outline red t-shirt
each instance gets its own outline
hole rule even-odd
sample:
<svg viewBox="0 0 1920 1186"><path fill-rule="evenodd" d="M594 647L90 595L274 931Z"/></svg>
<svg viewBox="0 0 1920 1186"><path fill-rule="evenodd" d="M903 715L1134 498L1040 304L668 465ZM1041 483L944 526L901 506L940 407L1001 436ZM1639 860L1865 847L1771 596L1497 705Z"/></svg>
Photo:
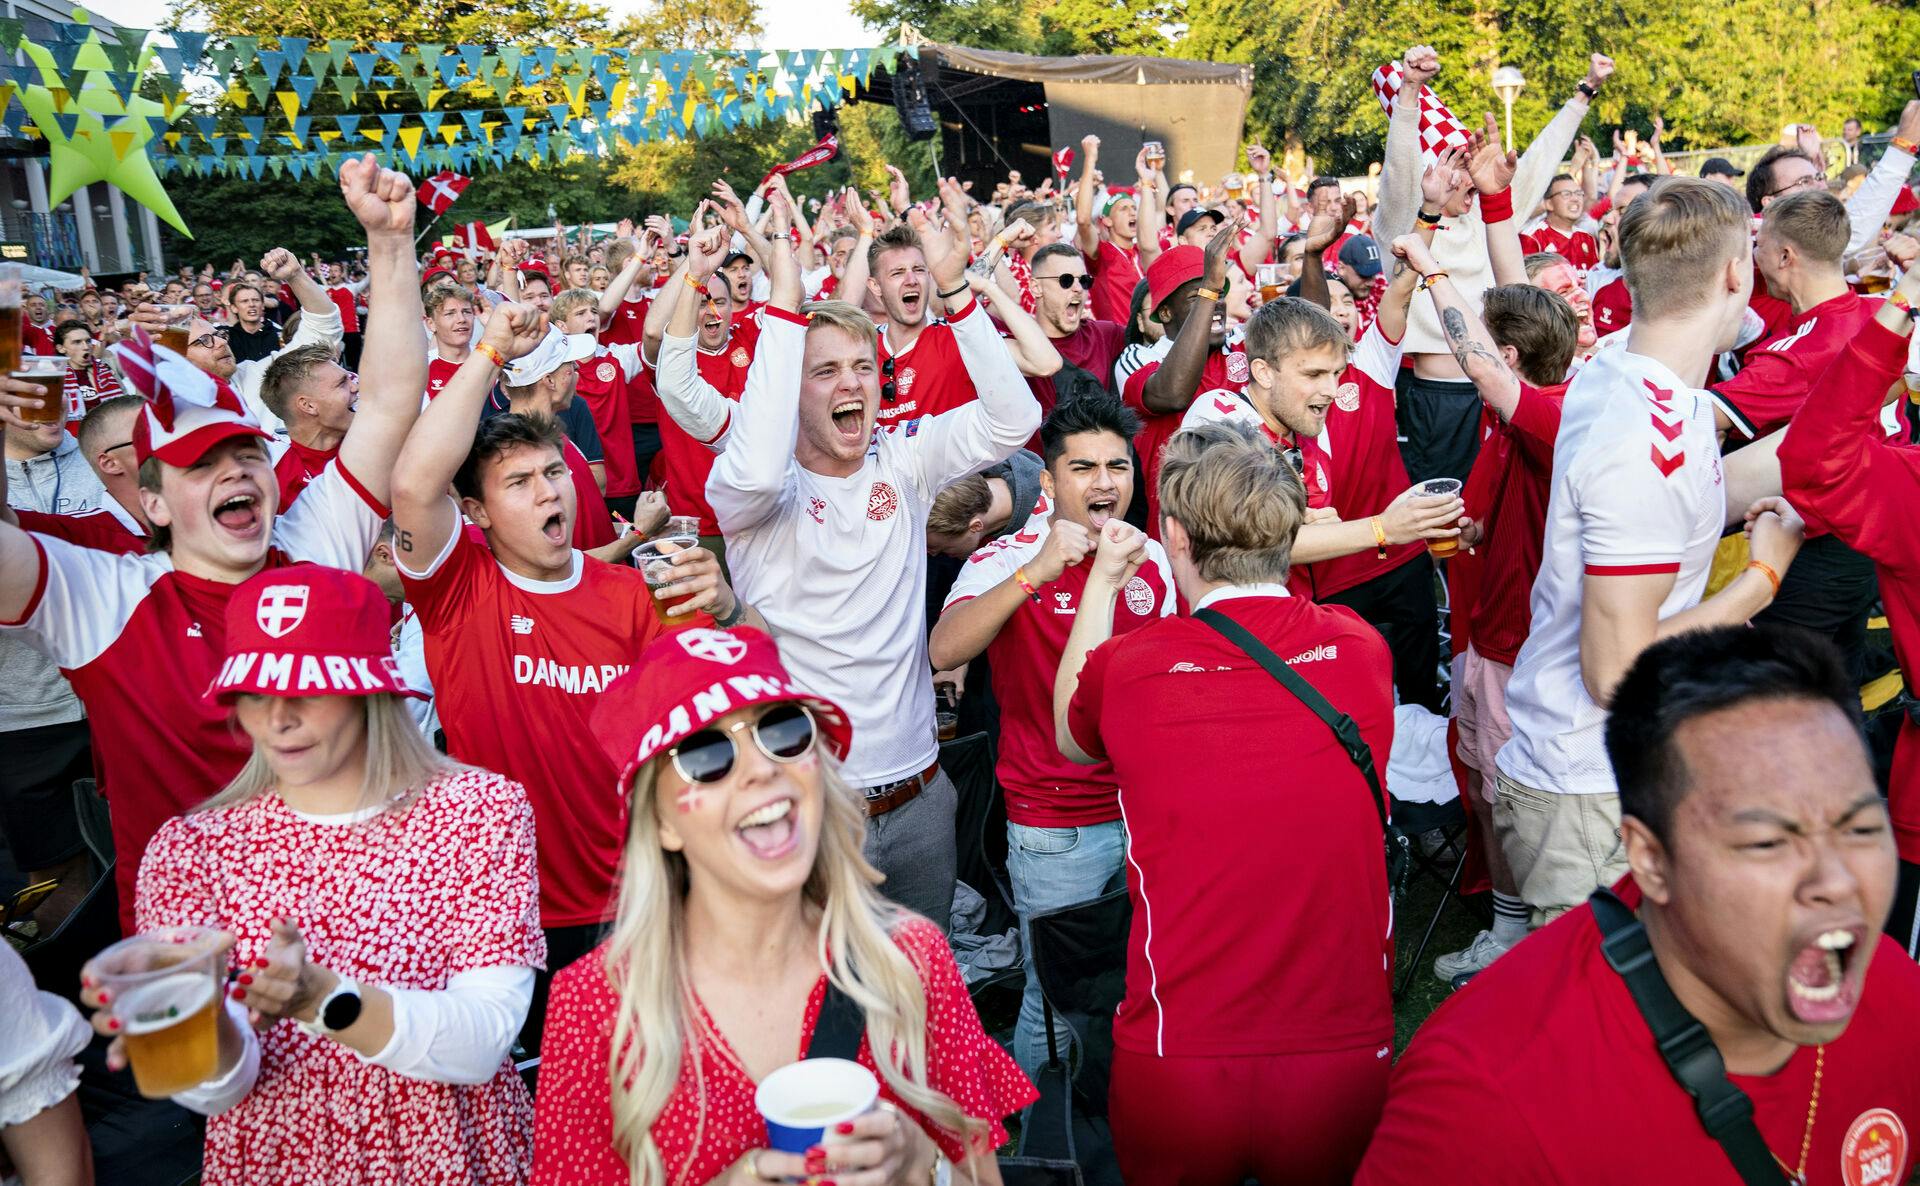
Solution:
<svg viewBox="0 0 1920 1186"><path fill-rule="evenodd" d="M1105 642L1089 655L1068 709L1071 735L1086 754L1111 761L1129 839L1127 877L1132 904L1125 995L1114 1022L1114 1044L1132 1052L1170 1057L1294 1054L1390 1045L1394 1032L1391 995L1392 919L1377 810L1364 779L1326 725L1242 651L1202 622L1177 616ZM1356 723L1381 768L1391 748L1394 712L1390 654L1379 633L1349 609L1266 593L1257 585L1254 596L1220 599L1218 609L1253 632ZM1246 760L1254 750L1285 756L1280 765ZM1288 854L1276 864L1276 843Z"/></svg>
<svg viewBox="0 0 1920 1186"><path fill-rule="evenodd" d="M1089 299L1094 318L1124 324L1129 320L1134 289L1142 278L1138 247L1122 248L1104 238L1100 241L1098 253L1088 262L1095 281Z"/></svg>
<svg viewBox="0 0 1920 1186"><path fill-rule="evenodd" d="M1049 339L1065 363L1089 372L1104 385L1109 384L1115 363L1125 346L1125 326L1119 323L1102 321L1089 317L1083 319L1078 328L1068 336ZM1045 414L1050 414L1057 402L1054 378L1028 376L1028 383Z"/></svg>
<svg viewBox="0 0 1920 1186"><path fill-rule="evenodd" d="M15 511L20 529L50 537L83 547L118 554L138 554L147 551L149 539L146 533L125 521L125 513L115 505L112 510L104 506L92 510L69 514L53 514L21 509Z"/></svg>
<svg viewBox="0 0 1920 1186"><path fill-rule="evenodd" d="M113 740L95 751L112 811L121 924L131 929L140 856L158 826L217 792L243 767L254 747L231 723L228 709L201 700L225 661L226 604L237 586L176 572L167 553L119 554L34 534L41 561L41 579L19 622L0 622L0 626L18 627L25 641L54 661L84 704L98 736ZM388 511L336 463L310 484L297 504L276 518L266 568L305 560L360 572Z"/></svg>
<svg viewBox="0 0 1920 1186"><path fill-rule="evenodd" d="M630 1181L627 1163L615 1147L609 1072L618 995L604 972L605 944L554 976L543 1043L541 1085L535 1111L533 1183L543 1186L622 1186ZM899 924L892 937L918 973L926 1003L926 1083L958 1105L966 1115L987 1122L987 1132L973 1152L987 1158L1008 1139L1002 1119L1029 1105L1038 1094L1003 1049L987 1037L941 931L916 917ZM698 1020L688 1019L676 1086L650 1130L672 1182L703 1183L715 1180L746 1152L768 1147L767 1129L753 1102L756 1086L697 997ZM955 1137L930 1125L887 1085L863 1036L855 1059L880 1077L880 1096L921 1126L953 1163L964 1162L969 1150ZM823 975L812 987L795 1048L795 1059L805 1058L825 995L827 980Z"/></svg>
<svg viewBox="0 0 1920 1186"><path fill-rule="evenodd" d="M878 361L882 367L881 385L885 383L884 367L891 358L894 368L895 400L880 399L876 420L880 426L915 418L928 417L946 412L977 399L976 389L966 367L952 329L944 320L933 320L924 326L912 345L902 353L894 354L885 328L878 338Z"/></svg>
<svg viewBox="0 0 1920 1186"><path fill-rule="evenodd" d="M1322 437L1330 469L1331 504L1344 520L1364 520L1381 512L1411 485L1399 450L1395 413L1394 381L1400 366L1400 345L1388 342L1376 325L1370 325L1355 347L1352 362L1341 377ZM1373 546L1344 557L1301 566L1316 600L1324 600L1416 559L1426 546L1418 540L1388 548L1384 559Z"/></svg>
<svg viewBox="0 0 1920 1186"><path fill-rule="evenodd" d="M50 327L35 325L26 321L22 327L22 347L24 352L44 356L53 356L59 352L52 338Z"/></svg>
<svg viewBox="0 0 1920 1186"><path fill-rule="evenodd" d="M1523 251L1527 253L1550 252L1558 254L1582 273L1600 263L1601 258L1596 239L1589 232L1577 228L1563 234L1547 222L1534 232L1520 236Z"/></svg>
<svg viewBox="0 0 1920 1186"><path fill-rule="evenodd" d="M997 771L1011 822L1032 827L1074 827L1120 819L1114 772L1109 765L1082 766L1062 758L1056 741L1053 711L1053 683L1091 566L1091 557L1038 588L1039 602L1027 598L1001 627L988 648L994 693L1002 712ZM1050 519L1037 519L1020 533L992 541L973 553L952 586L942 611L982 595L1005 581L1040 552L1052 527ZM1148 542L1149 558L1115 600L1113 633L1122 635L1175 612L1171 570L1158 543Z"/></svg>
<svg viewBox="0 0 1920 1186"><path fill-rule="evenodd" d="M1624 328L1630 323L1632 316L1632 298L1623 276L1614 279L1594 292L1591 297L1592 313L1596 333L1602 336Z"/></svg>
<svg viewBox="0 0 1920 1186"><path fill-rule="evenodd" d="M576 396L584 401L592 415L601 441L606 480L605 496L616 498L637 495L642 489L631 433L632 420L628 403L630 384L643 370L637 346L612 347L602 344L595 356L581 361L577 369Z"/></svg>
<svg viewBox="0 0 1920 1186"><path fill-rule="evenodd" d="M1530 591L1542 565L1547 508L1551 492L1554 445L1558 432L1566 383L1538 389L1522 382L1519 401L1510 424L1492 416L1491 434L1484 440L1466 484L1467 514L1486 532L1478 548L1477 580L1470 610L1468 632L1475 650L1484 657L1511 666L1530 629Z"/></svg>
<svg viewBox="0 0 1920 1186"><path fill-rule="evenodd" d="M543 928L597 923L610 916L612 887L625 837L625 799L616 787L617 769L591 738L589 717L600 695L664 629L656 619L642 574L575 553L573 576L561 582L530 582L504 570L478 534L456 529L440 555L419 576L401 568L402 583L423 627L425 657L450 755L524 784L535 812ZM695 624L711 624L703 615L694 615Z"/></svg>
<svg viewBox="0 0 1920 1186"><path fill-rule="evenodd" d="M1159 359L1146 364L1128 376L1122 390L1122 401L1139 415L1142 426L1134 441L1141 469L1141 481L1135 485L1137 490L1144 486L1147 501L1148 533L1158 539L1159 505L1157 482L1161 455L1168 441L1181 428L1187 409L1164 413L1149 411L1144 402L1144 392L1148 381L1163 364ZM1206 393L1238 393L1243 390L1248 377L1246 357L1242 352L1210 349L1205 360L1201 378L1189 407Z"/></svg>
<svg viewBox="0 0 1920 1186"><path fill-rule="evenodd" d="M1686 1183L1735 1186L1741 1181L1722 1148L1704 1130L1691 1098L1671 1074L1623 980L1605 961L1591 908L1583 904L1529 938L1445 1002L1422 1026L1394 1071L1387 1103L1355 1186L1616 1186L1623 1183ZM1912 1021L1920 1006L1920 969L1884 936L1872 957L1858 1010L1841 1037L1823 1047L1818 1111L1805 1167L1810 1186L1894 1186L1907 1180L1920 1111L1920 1035ZM1772 1076L1729 1075L1753 1101L1755 1123L1768 1149L1797 1166L1814 1086L1815 1050L1802 1047ZM1636 908L1641 896L1629 876L1618 887L1624 902Z"/></svg>
<svg viewBox="0 0 1920 1186"><path fill-rule="evenodd" d="M1755 259L1753 267L1753 281L1749 304L1749 308L1762 320L1763 328L1760 334L1749 347L1755 344L1763 344L1780 335L1787 332L1787 328L1795 319L1790 302L1772 295Z"/></svg>
<svg viewBox="0 0 1920 1186"><path fill-rule="evenodd" d="M283 511L293 504L305 487L331 463L338 454L338 446L330 450L320 450L308 447L290 438L285 442L286 449L274 466L279 492L279 509Z"/></svg>
<svg viewBox="0 0 1920 1186"><path fill-rule="evenodd" d="M1717 404L1748 439L1763 437L1786 425L1805 402L1811 388L1842 350L1877 313L1882 298L1859 296L1849 290L1807 310L1782 334L1747 351L1742 369L1734 377L1713 387Z"/></svg>
<svg viewBox="0 0 1920 1186"><path fill-rule="evenodd" d="M328 298L334 303L339 311L343 333L356 333L361 330L357 309L359 297L353 287L342 284L325 285L323 290Z"/></svg>
<svg viewBox="0 0 1920 1186"><path fill-rule="evenodd" d="M426 390L426 398L430 401L439 395L463 363L451 362L441 357L436 351L430 357Z"/></svg>
<svg viewBox="0 0 1920 1186"><path fill-rule="evenodd" d="M576 518L573 534L573 546L583 551L589 551L613 542L618 538L603 494L591 471L591 464L570 438L563 440L563 452L576 492Z"/></svg>
<svg viewBox="0 0 1920 1186"><path fill-rule="evenodd" d="M641 345L644 338L644 322L651 305L652 297L633 298L630 294L616 310L600 334L600 341L605 345ZM661 408L655 387L652 367L642 365L642 370L631 378L628 388L628 408L632 424L653 424L661 421Z"/></svg>
<svg viewBox="0 0 1920 1186"><path fill-rule="evenodd" d="M702 535L717 535L721 533L715 515L704 491L717 455L708 443L696 439L668 415L660 417L661 454L657 465L670 510L675 514L698 515ZM759 322L753 321L735 327L719 351L709 353L695 346L695 364L699 377L727 399L738 402L744 390L758 338Z"/></svg>

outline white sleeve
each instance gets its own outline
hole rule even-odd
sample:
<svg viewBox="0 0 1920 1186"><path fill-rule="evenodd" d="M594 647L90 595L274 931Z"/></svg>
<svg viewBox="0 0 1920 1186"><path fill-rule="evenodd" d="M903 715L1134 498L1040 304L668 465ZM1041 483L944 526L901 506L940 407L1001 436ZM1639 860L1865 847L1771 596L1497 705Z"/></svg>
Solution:
<svg viewBox="0 0 1920 1186"><path fill-rule="evenodd" d="M227 998L224 1007L242 1036L244 1047L241 1059L227 1075L201 1084L192 1090L174 1095L172 1101L202 1116L211 1116L224 1112L239 1103L252 1089L258 1079L261 1063L261 1048L259 1039L249 1023L245 1007Z"/></svg>
<svg viewBox="0 0 1920 1186"><path fill-rule="evenodd" d="M525 1019L530 1005L535 976L531 966L498 966L461 972L451 977L446 989L433 991L380 986L392 999L394 1035L383 1050L362 1060L416 1080L474 1086L488 1082L499 1070Z"/></svg>
<svg viewBox="0 0 1920 1186"><path fill-rule="evenodd" d="M724 534L730 535L759 524L775 514L793 487L794 451L798 435L798 412L806 326L799 316L769 307L762 311L762 329L739 406L726 435L726 444L711 472L705 493Z"/></svg>
<svg viewBox="0 0 1920 1186"><path fill-rule="evenodd" d="M1388 342L1376 318L1368 327L1356 345L1350 364L1358 369L1376 384L1390 392L1394 389L1401 362L1402 342Z"/></svg>
<svg viewBox="0 0 1920 1186"><path fill-rule="evenodd" d="M1024 560L1025 550L1010 546L1006 540L997 540L988 543L974 552L960 570L942 606L942 612L961 602L984 594L1005 581Z"/></svg>
<svg viewBox="0 0 1920 1186"><path fill-rule="evenodd" d="M1856 252L1875 240L1891 212L1893 204L1915 164L1915 156L1889 143L1880 159L1846 204L1851 230L1846 253Z"/></svg>
<svg viewBox="0 0 1920 1186"><path fill-rule="evenodd" d="M389 513L335 459L305 488L293 506L274 520L273 541L292 558L357 572L362 570Z"/></svg>
<svg viewBox="0 0 1920 1186"><path fill-rule="evenodd" d="M1572 464L1581 471L1572 478L1573 497L1580 517L1580 542L1583 566L1589 575L1678 572L1698 509L1695 476L1699 462L1665 476L1649 463L1647 433L1633 433L1596 447L1593 436Z"/></svg>
<svg viewBox="0 0 1920 1186"><path fill-rule="evenodd" d="M923 421L916 433L896 438L905 441L910 466L929 498L953 481L1008 457L1031 438L1041 422L1040 408L1004 340L1000 338L984 308L975 300L948 322L977 399Z"/></svg>
<svg viewBox="0 0 1920 1186"><path fill-rule="evenodd" d="M613 357L622 369L624 378L629 382L644 372L645 364L640 355L640 343L618 343L616 344L604 344L609 356Z"/></svg>
<svg viewBox="0 0 1920 1186"><path fill-rule="evenodd" d="M120 555L81 546L37 533L28 533L38 548L42 567L40 587L20 622L0 622L1 626L61 667L71 671L95 660L114 643L156 581L173 567L164 554Z"/></svg>
<svg viewBox="0 0 1920 1186"><path fill-rule="evenodd" d="M260 394L265 373L273 360L289 350L306 345L324 344L337 353L344 340L341 318L337 307L330 306L327 310L319 312L300 310L300 321L293 336L284 347L265 358L250 360L238 364L230 381L250 411L268 431L284 438L288 433L284 422L267 408Z"/></svg>
<svg viewBox="0 0 1920 1186"><path fill-rule="evenodd" d="M1177 615L1177 596L1172 567L1162 545L1157 541L1150 539L1147 544L1148 557L1147 564L1157 568L1166 592L1156 610L1156 617L1172 617Z"/></svg>
<svg viewBox="0 0 1920 1186"><path fill-rule="evenodd" d="M1515 212L1530 211L1539 204L1573 142L1587 112L1587 105L1576 98L1567 101L1529 145L1518 162L1511 186L1511 196Z"/></svg>
<svg viewBox="0 0 1920 1186"><path fill-rule="evenodd" d="M801 278L803 291L811 298L815 297L831 275L831 266L823 266L803 273ZM759 297L756 291L756 299L765 299Z"/></svg>
<svg viewBox="0 0 1920 1186"><path fill-rule="evenodd" d="M717 447L728 430L732 405L723 395L700 376L695 361L695 338L662 335L656 362L656 391L664 408L677 426L702 443Z"/></svg>
<svg viewBox="0 0 1920 1186"><path fill-rule="evenodd" d="M26 964L9 945L0 954L0 997L9 1003L0 1013L0 1130L21 1124L72 1095L80 1083L80 1069L75 1057L88 1046L92 1031L72 1004L49 992L38 991Z"/></svg>

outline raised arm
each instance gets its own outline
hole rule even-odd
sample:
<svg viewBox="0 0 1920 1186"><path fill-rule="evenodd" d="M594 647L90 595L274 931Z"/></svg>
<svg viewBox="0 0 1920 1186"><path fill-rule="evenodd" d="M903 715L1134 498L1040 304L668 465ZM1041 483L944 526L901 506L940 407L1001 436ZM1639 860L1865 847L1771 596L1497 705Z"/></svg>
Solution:
<svg viewBox="0 0 1920 1186"><path fill-rule="evenodd" d="M375 308L366 326L360 368L362 383L358 408L340 447L339 462L378 502L388 502L395 462L420 412L420 393L426 388L428 364L418 267L413 252L415 198L412 183L404 174L379 167L372 154L342 164L339 181L343 197L367 233L370 298Z"/></svg>
<svg viewBox="0 0 1920 1186"><path fill-rule="evenodd" d="M1560 163L1566 156L1588 109L1589 101L1585 91L1576 90L1554 117L1536 136L1519 159L1512 184L1514 207L1529 213L1539 204ZM1614 70L1613 60L1602 53L1590 55L1590 68L1582 84L1596 92Z"/></svg>
<svg viewBox="0 0 1920 1186"><path fill-rule="evenodd" d="M869 274L869 252L875 233L873 218L857 188L849 186L845 194L845 202L848 224L856 230L858 236L835 290L835 296L860 306L864 302Z"/></svg>
<svg viewBox="0 0 1920 1186"><path fill-rule="evenodd" d="M342 325L339 309L318 285L311 279L291 252L283 248L275 248L265 254L260 261L261 271L270 278L288 286L295 294L300 304L300 323L284 350L310 344L324 344L337 350L342 342Z"/></svg>
<svg viewBox="0 0 1920 1186"><path fill-rule="evenodd" d="M1486 246L1496 285L1527 283L1523 250L1520 242L1512 188L1518 161L1513 153L1502 148L1498 126L1491 113L1486 113L1482 132L1473 138L1466 167L1480 196L1481 214L1486 230Z"/></svg>
<svg viewBox="0 0 1920 1186"><path fill-rule="evenodd" d="M1239 259L1248 276L1255 275L1259 264L1267 261L1277 238L1278 204L1274 191L1270 152L1256 143L1246 149L1250 170L1250 179L1257 188L1258 198L1258 221L1254 233L1240 249Z"/></svg>
<svg viewBox="0 0 1920 1186"><path fill-rule="evenodd" d="M38 548L17 524L17 518L7 504L7 478L5 466L0 466L0 624L13 624L21 620L40 587L44 562ZM43 406L43 388L33 383L0 375L0 426L26 427L16 409L37 409Z"/></svg>
<svg viewBox="0 0 1920 1186"><path fill-rule="evenodd" d="M1016 297L1009 296L1001 287L989 279L968 271L965 277L973 294L985 304L990 312L1009 332L1008 344L1022 375L1033 377L1050 377L1062 369L1063 359L1034 316L1024 311Z"/></svg>
<svg viewBox="0 0 1920 1186"><path fill-rule="evenodd" d="M1196 397L1211 344L1211 323L1220 306L1226 283L1227 254L1236 232L1234 221L1230 219L1217 228L1204 251L1203 294L1193 301L1172 347L1155 372L1146 379L1141 395L1142 402L1149 411L1164 414L1184 411ZM1213 294L1210 300L1204 293Z"/></svg>
<svg viewBox="0 0 1920 1186"><path fill-rule="evenodd" d="M1100 240L1095 221L1094 203L1096 187L1095 175L1100 141L1098 136L1089 134L1082 139L1082 170L1076 186L1074 202L1075 208L1076 244L1091 265L1098 253Z"/></svg>
<svg viewBox="0 0 1920 1186"><path fill-rule="evenodd" d="M1136 240L1139 253L1139 265L1143 273L1160 254L1160 231L1166 224L1165 183L1160 172L1149 165L1144 144L1136 157L1136 206L1138 217Z"/></svg>
<svg viewBox="0 0 1920 1186"><path fill-rule="evenodd" d="M686 267L669 285L687 287L686 299L676 299L671 319L659 344L656 387L663 406L678 426L704 444L714 445L726 432L730 419L731 403L699 375L695 358L695 337L706 288L723 257L727 240L725 228L717 227L689 238Z"/></svg>
<svg viewBox="0 0 1920 1186"><path fill-rule="evenodd" d="M1846 252L1855 252L1874 242L1891 212L1893 204L1914 168L1915 156L1914 151L1899 146L1899 140L1911 144L1920 141L1920 98L1906 103L1894 132L1894 142L1888 144L1878 162L1846 204L1851 230Z"/></svg>
<svg viewBox="0 0 1920 1186"><path fill-rule="evenodd" d="M1418 131L1420 91L1441 70L1438 54L1431 46L1411 46L1402 58L1402 78L1390 122L1380 175L1373 224L1375 241L1390 241L1411 231L1420 198L1420 181L1423 171Z"/></svg>
<svg viewBox="0 0 1920 1186"><path fill-rule="evenodd" d="M497 306L489 318L481 342L413 425L393 467L391 496L395 554L400 567L417 572L427 570L460 526L460 513L447 489L470 452L486 398L501 369L494 358L510 361L534 349L546 335L547 317L531 306L509 303Z"/></svg>
<svg viewBox="0 0 1920 1186"><path fill-rule="evenodd" d="M603 291L597 305L597 311L603 329L609 319L617 312L647 263L646 253L642 250L636 250L632 257L610 281L607 289Z"/></svg>

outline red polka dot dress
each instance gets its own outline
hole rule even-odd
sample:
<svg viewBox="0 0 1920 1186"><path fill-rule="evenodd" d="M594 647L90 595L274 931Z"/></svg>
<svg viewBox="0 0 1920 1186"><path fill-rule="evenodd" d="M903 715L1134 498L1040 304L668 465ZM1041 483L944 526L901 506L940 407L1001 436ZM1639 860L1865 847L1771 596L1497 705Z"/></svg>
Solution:
<svg viewBox="0 0 1920 1186"><path fill-rule="evenodd" d="M612 1141L610 1069L617 994L603 971L604 945L554 977L546 1022L536 1124L534 1183L538 1186L621 1186L629 1181L628 1168ZM1038 1094L1008 1054L987 1036L941 932L927 921L914 919L900 926L893 937L920 973L927 1004L927 1083L956 1102L968 1116L988 1121L990 1140L976 1150L984 1155L1008 1140L1002 1118L1029 1105ZM651 1130L671 1184L689 1186L709 1182L749 1150L767 1147L767 1131L754 1105L755 1084L702 1008L699 1071L688 1048L675 1091ZM935 1127L897 1098L882 1078L881 1095L919 1123L952 1162L962 1162L967 1151L959 1139ZM805 1057L828 984L822 975L811 993L795 1058ZM863 1036L856 1059L879 1076L870 1048Z"/></svg>
<svg viewBox="0 0 1920 1186"><path fill-rule="evenodd" d="M234 967L263 955L273 917L291 919L304 935L310 961L368 985L425 990L443 990L457 973L487 968L543 965L532 813L521 785L490 772L465 768L446 774L423 789L409 808L355 824L304 820L271 791L234 807L173 818L151 840L140 868L136 911L139 928L202 924L235 932ZM208 1119L203 1180L208 1186L441 1186L525 1182L531 1159L531 1104L523 1084L505 1059L490 1081L473 1087L409 1078L363 1060L354 1050L283 1020L262 1034L258 1081L240 1103Z"/></svg>

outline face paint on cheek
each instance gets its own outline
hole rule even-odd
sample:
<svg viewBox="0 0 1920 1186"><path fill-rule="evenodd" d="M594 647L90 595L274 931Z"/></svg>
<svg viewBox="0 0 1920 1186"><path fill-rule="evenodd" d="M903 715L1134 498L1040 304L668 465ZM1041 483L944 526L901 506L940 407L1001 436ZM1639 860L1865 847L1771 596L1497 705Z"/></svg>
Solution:
<svg viewBox="0 0 1920 1186"><path fill-rule="evenodd" d="M806 771L812 771L818 767L819 761L817 753L811 751L796 760L793 764L796 769Z"/></svg>
<svg viewBox="0 0 1920 1186"><path fill-rule="evenodd" d="M704 788L698 784L688 783L679 793L676 799L676 809L682 814L688 814L698 810L703 803L705 795Z"/></svg>

